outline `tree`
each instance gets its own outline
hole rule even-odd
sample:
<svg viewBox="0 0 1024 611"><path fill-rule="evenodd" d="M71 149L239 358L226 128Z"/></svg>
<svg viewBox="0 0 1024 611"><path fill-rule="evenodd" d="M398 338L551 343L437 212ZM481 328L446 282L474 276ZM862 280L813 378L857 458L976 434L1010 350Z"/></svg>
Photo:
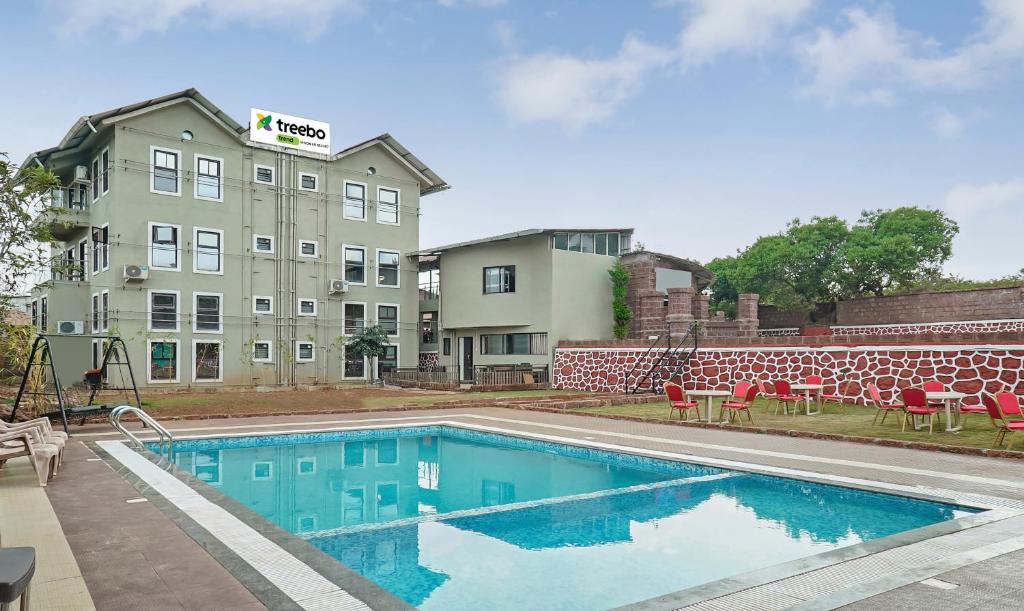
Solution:
<svg viewBox="0 0 1024 611"><path fill-rule="evenodd" d="M618 258L615 263L608 271L612 285L612 299L613 333L617 339L625 339L629 334L629 325L634 315L627 302L629 275L628 271Z"/></svg>
<svg viewBox="0 0 1024 611"><path fill-rule="evenodd" d="M54 174L38 166L23 168L11 163L6 153L0 153L0 263L0 316L10 307L11 296L22 290L24 282L38 272L49 267L50 259L50 245L55 241L47 223L35 223L36 218L48 208L48 196L51 190L60 186L60 181Z"/></svg>
<svg viewBox="0 0 1024 611"><path fill-rule="evenodd" d="M369 360L371 369L370 380L376 380L376 360L385 355L386 347L390 345L387 330L379 324L362 329L349 338L345 344L346 349Z"/></svg>
<svg viewBox="0 0 1024 611"><path fill-rule="evenodd" d="M846 296L865 294L881 295L893 290L908 288L919 282L940 277L943 265L952 254L952 241L959 229L957 224L938 210L930 210L913 207L902 207L897 209L864 211L852 230L843 251L846 269L842 282Z"/></svg>

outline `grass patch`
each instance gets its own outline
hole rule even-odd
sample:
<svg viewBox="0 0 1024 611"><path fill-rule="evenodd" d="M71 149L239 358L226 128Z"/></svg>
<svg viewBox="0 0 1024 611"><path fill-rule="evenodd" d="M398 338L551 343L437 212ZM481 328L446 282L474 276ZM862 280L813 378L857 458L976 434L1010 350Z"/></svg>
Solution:
<svg viewBox="0 0 1024 611"><path fill-rule="evenodd" d="M943 410L943 424L936 421L934 434L929 435L927 430L913 431L908 424L907 432L901 432L901 413L889 413L883 425L871 425L875 414L875 408L861 405L844 405L840 407L833 403L826 404L825 413L811 416L801 413L795 416L787 415L774 415L775 405L764 399L758 399L752 408L753 426L744 419L738 426L746 427L783 429L912 441L918 441L983 448L991 448L996 432L987 416L976 414L967 414L962 416L963 428L959 433L946 433ZM669 420L669 408L667 402L653 404L613 406L580 409L576 411L591 413L639 416ZM1013 449L1024 449L1024 442L1019 437ZM718 404L716 400L713 418L718 418ZM700 409L703 416L703 401Z"/></svg>
<svg viewBox="0 0 1024 611"><path fill-rule="evenodd" d="M418 405L429 406L439 402L458 400L494 400L529 397L540 397L564 395L578 395L580 391L558 390L522 390L514 391L440 393L405 397L398 400L394 397L363 397L363 407L370 409L377 409L397 405Z"/></svg>

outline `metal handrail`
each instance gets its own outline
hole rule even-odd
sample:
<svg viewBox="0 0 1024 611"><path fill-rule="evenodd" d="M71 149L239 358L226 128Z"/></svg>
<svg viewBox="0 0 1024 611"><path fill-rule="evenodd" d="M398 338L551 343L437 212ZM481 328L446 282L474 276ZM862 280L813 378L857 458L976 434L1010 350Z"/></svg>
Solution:
<svg viewBox="0 0 1024 611"><path fill-rule="evenodd" d="M671 334L668 334L668 341L667 348L654 363L635 384L633 388L633 395L640 391L640 387L646 380L655 376L655 371L659 369L662 363L667 359L676 359L684 346L692 337L693 343L693 348L688 355L685 363L697 351L698 327L698 323L695 321L689 324L687 332L675 347L672 346ZM657 383L660 379L660 377L656 380L652 380L652 390L656 390ZM677 362L675 370L678 375L682 364ZM656 343L648 349L648 353L655 347ZM637 365L634 366L634 370L642 362L638 361Z"/></svg>
<svg viewBox="0 0 1024 611"><path fill-rule="evenodd" d="M109 416L109 420L112 426L128 439L137 449L145 449L145 445L120 422L121 416L127 413L132 413L159 435L160 450L159 455L164 456L164 445L166 440L167 448L166 454L169 461L173 460L173 451L174 437L167 429L140 408L130 405L122 405L112 409Z"/></svg>
<svg viewBox="0 0 1024 611"><path fill-rule="evenodd" d="M633 366L626 374L623 381L624 387L624 392L629 393L629 378L643 363L648 356L667 334L661 332L655 339L645 352L640 357ZM671 347L671 339L669 335L669 345L666 347Z"/></svg>

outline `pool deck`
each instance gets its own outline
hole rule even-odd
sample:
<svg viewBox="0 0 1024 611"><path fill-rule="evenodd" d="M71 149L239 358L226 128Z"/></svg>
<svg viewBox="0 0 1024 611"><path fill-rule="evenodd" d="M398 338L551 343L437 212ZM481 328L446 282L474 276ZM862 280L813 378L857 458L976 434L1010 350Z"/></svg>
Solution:
<svg viewBox="0 0 1024 611"><path fill-rule="evenodd" d="M473 427L564 439L587 445L605 445L710 462L743 463L783 474L799 471L808 479L850 478L903 487L901 491L933 497L940 490L961 498L988 498L1002 507L999 520L936 533L931 539L906 541L888 549L851 551L827 565L807 563L716 582L637 606L650 609L685 607L706 609L753 608L834 608L847 605L857 609L931 608L935 609L1024 608L1024 583L1015 578L1024 559L1024 467L1020 461L799 438L794 438L501 408L468 408L312 416L176 421L167 426L178 437L330 429L446 421ZM116 441L120 438L106 424L74 427L61 474L45 489L32 488L19 476L28 466L13 460L0 473L0 506L4 545L27 544L42 546L44 533L64 532L56 538L73 552L72 563L89 590L83 596L99 609L181 608L220 609L296 608L270 584L235 577L253 569L202 530L139 491L147 488L122 476L82 442ZM11 499L35 495L37 506L48 497L54 519L14 542L7 516L23 511ZM62 588L58 581L36 577L33 609L90 608L46 603Z"/></svg>

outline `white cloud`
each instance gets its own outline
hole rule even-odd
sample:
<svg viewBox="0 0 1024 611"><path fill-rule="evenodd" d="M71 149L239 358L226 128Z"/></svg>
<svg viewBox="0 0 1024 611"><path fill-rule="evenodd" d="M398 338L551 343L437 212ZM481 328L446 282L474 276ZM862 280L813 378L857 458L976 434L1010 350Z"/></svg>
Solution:
<svg viewBox="0 0 1024 611"><path fill-rule="evenodd" d="M959 137L963 133L967 122L965 118L952 112L945 108L938 108L929 113L929 126L934 133L943 138L948 139L954 139Z"/></svg>
<svg viewBox="0 0 1024 611"><path fill-rule="evenodd" d="M1024 3L1019 0L988 0L983 3L985 13L980 26L963 44L948 52L943 50L938 42L915 31L900 27L895 21L891 10L884 8L872 13L860 7L847 8L841 15L845 29L818 28L813 35L797 42L793 50L809 76L809 80L802 90L804 94L822 99L831 104L891 103L895 98L897 90L908 87L925 90L953 90L973 88L993 80L1002 68L1017 66L1024 53Z"/></svg>
<svg viewBox="0 0 1024 611"><path fill-rule="evenodd" d="M945 197L944 208L954 219L965 220L977 214L987 210L1013 205L1024 208L1024 179L1017 179L1006 182L982 184L978 185L965 183L954 186Z"/></svg>
<svg viewBox="0 0 1024 611"><path fill-rule="evenodd" d="M790 26L812 6L816 0L675 0L667 4L685 6L686 22L676 42L661 45L649 44L630 34L615 54L601 58L582 57L567 53L549 52L510 56L499 62L496 77L496 98L509 116L518 121L554 121L570 132L579 131L589 124L607 119L627 100L638 92L652 73L671 65L690 66L703 65L728 52L752 52L771 44L779 31Z"/></svg>
<svg viewBox="0 0 1024 611"><path fill-rule="evenodd" d="M502 48L507 51L513 51L518 45L517 31L515 24L506 20L501 20L494 23L492 27L492 33L495 39Z"/></svg>
<svg viewBox="0 0 1024 611"><path fill-rule="evenodd" d="M335 13L355 14L362 11L364 0L149 0L145 2L137 0L67 0L63 2L51 1L56 13L62 17L56 26L63 37L72 38L93 30L110 30L123 39L133 39L145 33L166 31L184 23L196 23L211 27L220 27L239 22L250 27L279 28L283 26L312 39L323 33Z"/></svg>
<svg viewBox="0 0 1024 611"><path fill-rule="evenodd" d="M496 8L507 4L507 0L437 0L437 3L445 7L451 8L459 6L465 6L483 8Z"/></svg>

